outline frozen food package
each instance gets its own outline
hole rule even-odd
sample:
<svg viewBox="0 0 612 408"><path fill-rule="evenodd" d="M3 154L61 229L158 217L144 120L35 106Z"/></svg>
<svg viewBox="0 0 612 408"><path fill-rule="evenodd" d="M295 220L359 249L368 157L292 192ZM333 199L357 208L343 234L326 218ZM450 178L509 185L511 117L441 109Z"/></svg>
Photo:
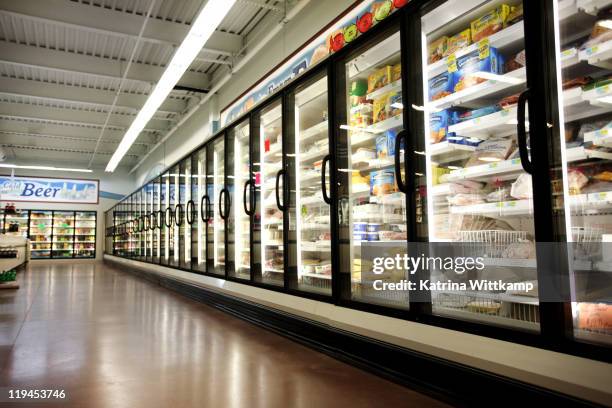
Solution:
<svg viewBox="0 0 612 408"><path fill-rule="evenodd" d="M503 75L504 60L503 56L497 52L497 48L489 47L488 57L482 58L479 49L457 58L457 71L453 73L453 91L457 92L486 81L486 79L473 75L480 72L499 75Z"/></svg>
<svg viewBox="0 0 612 408"><path fill-rule="evenodd" d="M372 195L377 196L385 195L397 191L397 188L395 182L395 174L393 170L382 170L371 172L370 185Z"/></svg>
<svg viewBox="0 0 612 408"><path fill-rule="evenodd" d="M428 46L428 63L433 63L442 59L446 51L448 42L448 37L444 36L432 42Z"/></svg>
<svg viewBox="0 0 612 408"><path fill-rule="evenodd" d="M387 111L387 117L390 118L398 115L402 113L403 107L402 96L401 92L392 92L387 95L387 103L386 107Z"/></svg>
<svg viewBox="0 0 612 408"><path fill-rule="evenodd" d="M391 82L392 74L392 66L386 66L375 71L368 76L368 92L372 92L377 89L381 88L385 86Z"/></svg>
<svg viewBox="0 0 612 408"><path fill-rule="evenodd" d="M508 190L506 187L502 187L494 190L488 193L486 197L486 201L489 202L499 202L506 201L509 197L510 195Z"/></svg>
<svg viewBox="0 0 612 408"><path fill-rule="evenodd" d="M443 98L449 95L453 92L454 83L453 82L454 74L447 72L445 72L429 80L428 84L429 92L429 99L433 101Z"/></svg>
<svg viewBox="0 0 612 408"><path fill-rule="evenodd" d="M524 199L532 199L533 195L532 180L531 175L527 174L521 174L513 184L512 182L510 194L513 198L521 200Z"/></svg>
<svg viewBox="0 0 612 408"><path fill-rule="evenodd" d="M459 112L453 113L453 123L460 123L466 121L475 119L484 116L492 114L502 109L499 105L495 104L481 108Z"/></svg>
<svg viewBox="0 0 612 408"><path fill-rule="evenodd" d="M388 111L387 107L388 103L388 95L385 94L380 97L374 101L373 106L373 123L381 122L387 119L387 115Z"/></svg>
<svg viewBox="0 0 612 408"><path fill-rule="evenodd" d="M609 125L609 121L594 121L596 122L586 123L582 124L579 129L576 140L580 141L584 141L584 134L586 133L593 132L606 127Z"/></svg>
<svg viewBox="0 0 612 408"><path fill-rule="evenodd" d="M511 8L510 12L507 17L506 21L506 25L509 26L517 23L523 20L523 5L524 4L520 3L519 4L515 6L511 6Z"/></svg>
<svg viewBox="0 0 612 408"><path fill-rule="evenodd" d="M610 28L609 19L603 18L596 22L593 26L589 39L583 44L581 48L584 49L589 48L594 46L608 41L612 39L612 29Z"/></svg>
<svg viewBox="0 0 612 408"><path fill-rule="evenodd" d="M525 50L523 50L517 54L512 58L507 61L505 65L505 72L511 72L526 66L526 63Z"/></svg>
<svg viewBox="0 0 612 408"><path fill-rule="evenodd" d="M447 197L448 202L450 205L461 206L479 204L486 202L483 194L475 193L468 193L466 194L460 193L452 196Z"/></svg>
<svg viewBox="0 0 612 408"><path fill-rule="evenodd" d="M593 179L600 181L612 182L612 172L607 170L605 170L598 173L593 176Z"/></svg>
<svg viewBox="0 0 612 408"><path fill-rule="evenodd" d="M397 64L392 67L392 78L391 76L392 83L401 79L401 64Z"/></svg>
<svg viewBox="0 0 612 408"><path fill-rule="evenodd" d="M468 28L448 38L447 44L447 48L444 54L445 57L452 54L457 52L464 48L469 46L471 43L471 32L470 28Z"/></svg>
<svg viewBox="0 0 612 408"><path fill-rule="evenodd" d="M507 18L510 13L510 8L508 5L502 4L471 23L472 42L478 42L501 30L506 27Z"/></svg>
<svg viewBox="0 0 612 408"><path fill-rule="evenodd" d="M582 302L578 304L578 327L582 329L603 330L612 330L612 305L603 303L588 303Z"/></svg>
<svg viewBox="0 0 612 408"><path fill-rule="evenodd" d="M449 110L441 110L443 111L432 113L430 115L430 142L433 144L443 141L446 137L449 124L450 115Z"/></svg>
<svg viewBox="0 0 612 408"><path fill-rule="evenodd" d="M514 148L515 143L513 139L504 138L506 139L492 139L486 140L479 144L474 153L465 166L469 167L486 163L496 162L506 160L510 153Z"/></svg>

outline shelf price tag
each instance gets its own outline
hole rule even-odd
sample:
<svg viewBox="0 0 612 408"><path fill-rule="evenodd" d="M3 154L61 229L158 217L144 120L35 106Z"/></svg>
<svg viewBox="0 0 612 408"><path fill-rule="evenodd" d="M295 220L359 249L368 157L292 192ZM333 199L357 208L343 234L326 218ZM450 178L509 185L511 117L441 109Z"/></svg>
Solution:
<svg viewBox="0 0 612 408"><path fill-rule="evenodd" d="M453 53L447 57L447 62L448 72L451 73L458 71L456 59L456 55Z"/></svg>
<svg viewBox="0 0 612 408"><path fill-rule="evenodd" d="M482 39L484 40L479 41L478 45L479 59L482 60L488 58L490 54L489 38Z"/></svg>

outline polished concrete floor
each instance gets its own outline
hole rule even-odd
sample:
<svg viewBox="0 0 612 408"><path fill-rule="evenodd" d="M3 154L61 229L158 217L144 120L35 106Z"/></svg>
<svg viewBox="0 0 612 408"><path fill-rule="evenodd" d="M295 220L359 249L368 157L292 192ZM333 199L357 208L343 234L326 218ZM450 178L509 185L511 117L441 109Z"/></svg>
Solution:
<svg viewBox="0 0 612 408"><path fill-rule="evenodd" d="M0 290L0 387L60 388L66 391L69 400L58 404L5 403L0 406L123 407L310 407L440 407L445 405L428 397L365 372L246 322L122 272L114 266L99 262L77 263L30 262L29 268L18 277L21 287L18 291Z"/></svg>

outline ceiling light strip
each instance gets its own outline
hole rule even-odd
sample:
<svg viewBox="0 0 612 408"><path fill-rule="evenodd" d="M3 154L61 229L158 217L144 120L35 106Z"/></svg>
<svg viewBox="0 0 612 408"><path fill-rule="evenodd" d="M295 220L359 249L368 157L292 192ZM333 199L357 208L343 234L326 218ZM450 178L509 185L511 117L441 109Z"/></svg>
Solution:
<svg viewBox="0 0 612 408"><path fill-rule="evenodd" d="M78 172L82 172L91 173L92 171L91 169L71 168L65 168L49 166L22 165L18 165L5 163L0 163L0 168L24 169L40 170L53 171Z"/></svg>
<svg viewBox="0 0 612 408"><path fill-rule="evenodd" d="M208 0L193 23L187 35L175 53L160 79L126 133L107 166L106 171L113 172L123 157L127 152L138 136L189 67L213 33L232 7L236 0Z"/></svg>

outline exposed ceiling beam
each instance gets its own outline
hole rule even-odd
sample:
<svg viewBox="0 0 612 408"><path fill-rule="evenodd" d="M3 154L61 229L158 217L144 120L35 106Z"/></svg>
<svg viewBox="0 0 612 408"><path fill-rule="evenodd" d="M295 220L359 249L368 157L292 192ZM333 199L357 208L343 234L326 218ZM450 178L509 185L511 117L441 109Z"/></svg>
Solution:
<svg viewBox="0 0 612 408"><path fill-rule="evenodd" d="M121 105L114 106L107 104L95 103L79 101L61 98L44 97L19 93L3 92L0 87L0 102L18 104L50 107L62 109L108 113L112 109L114 114L135 117L139 110ZM177 114L175 112L157 111L154 117L164 120L172 117Z"/></svg>
<svg viewBox="0 0 612 408"><path fill-rule="evenodd" d="M25 94L43 98L54 98L60 95L67 100L83 103L109 105L113 102L114 92L89 88L62 85L44 82L23 79L0 77L0 90L8 93ZM118 101L118 105L135 110L141 109L147 97L143 95L127 94L121 94ZM166 98L159 111L171 113L182 113L187 107L187 103L181 100L170 98Z"/></svg>
<svg viewBox="0 0 612 408"><path fill-rule="evenodd" d="M16 118L0 118L5 120L0 120L0 131L10 132L33 133L61 135L65 136L89 138L98 138L100 129L97 127L88 127L75 125L72 123L52 122L36 120L38 121L31 120L27 121ZM125 132L124 130L110 129L106 128L103 139L116 140L121 140ZM161 136L150 132L143 132L137 140L148 144L157 142Z"/></svg>
<svg viewBox="0 0 612 408"><path fill-rule="evenodd" d="M50 151L67 153L76 154L90 155L94 152L92 150L71 149L67 148L51 147L31 145L23 145L6 143L2 143L0 146L7 148L29 150L33 150ZM112 155L114 152L97 152L97 155ZM126 156L137 157L139 155L134 154L126 154Z"/></svg>
<svg viewBox="0 0 612 408"><path fill-rule="evenodd" d="M2 120L10 120L26 122L57 125L71 127L78 127L83 128L98 129L102 128L102 124L96 123L76 121L65 120L46 118L31 116L10 115L2 114L0 112L0 124ZM124 132L127 128L119 126L106 126L110 130ZM152 129L145 129L144 132L152 132L156 133L159 131Z"/></svg>
<svg viewBox="0 0 612 408"><path fill-rule="evenodd" d="M105 76L120 79L127 62L79 54L5 42L0 42L0 57L3 61L69 71L76 71L81 73ZM145 82L152 84L157 82L165 69L161 67L137 63L132 63L127 79ZM189 71L184 74L179 82L180 85L196 88L207 88L207 80L205 75Z"/></svg>
<svg viewBox="0 0 612 408"><path fill-rule="evenodd" d="M84 137L60 135L37 133L19 132L0 130L1 135L18 137L23 138L33 138L49 140L58 140L71 142L75 142L96 143L98 139ZM121 139L116 139L112 140L108 138L104 138L100 143L105 144L110 144L115 145L120 143ZM137 140L133 145L136 146L146 147L152 145L152 142L147 143L147 142L140 141L140 137L138 142Z"/></svg>
<svg viewBox="0 0 612 408"><path fill-rule="evenodd" d="M107 114L103 113L82 111L77 115L71 110L61 109L50 107L8 103L0 102L0 116L6 116L29 117L44 120L71 122L76 118L78 123L82 123L97 127L102 127L105 122ZM112 114L112 120L108 122L108 127L112 129L127 129L131 124L134 118L130 116ZM154 118L148 122L146 130L156 132L163 132L171 125L173 121L158 118Z"/></svg>
<svg viewBox="0 0 612 408"><path fill-rule="evenodd" d="M63 23L130 36L136 37L142 21L142 16L99 7L93 7L73 2L62 0L45 0L43 4L38 0L0 0L0 9L27 16L39 18L56 23ZM183 41L190 27L189 25L151 18L143 35L145 40L162 44L167 44L175 47ZM242 39L240 35L216 31L208 42L202 52L231 56L238 52L242 44Z"/></svg>

